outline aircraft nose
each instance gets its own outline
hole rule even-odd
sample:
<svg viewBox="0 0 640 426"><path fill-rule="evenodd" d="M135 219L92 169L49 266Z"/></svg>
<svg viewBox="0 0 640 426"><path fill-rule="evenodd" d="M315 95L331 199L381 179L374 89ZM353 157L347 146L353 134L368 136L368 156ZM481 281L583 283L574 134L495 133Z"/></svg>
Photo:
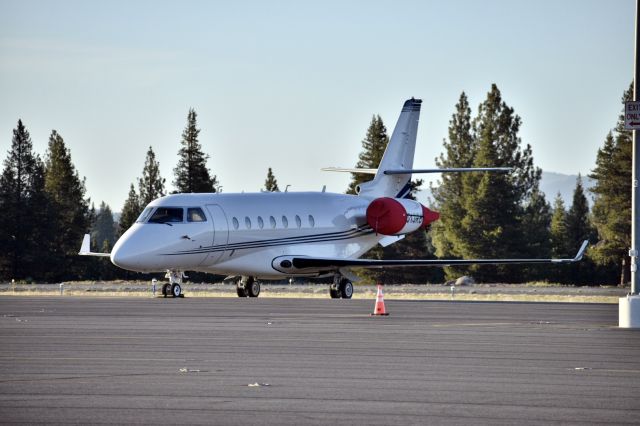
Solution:
<svg viewBox="0 0 640 426"><path fill-rule="evenodd" d="M136 262L136 255L131 251L131 246L121 239L117 242L112 251L110 258L112 263L117 266L121 268L130 270L135 268Z"/></svg>

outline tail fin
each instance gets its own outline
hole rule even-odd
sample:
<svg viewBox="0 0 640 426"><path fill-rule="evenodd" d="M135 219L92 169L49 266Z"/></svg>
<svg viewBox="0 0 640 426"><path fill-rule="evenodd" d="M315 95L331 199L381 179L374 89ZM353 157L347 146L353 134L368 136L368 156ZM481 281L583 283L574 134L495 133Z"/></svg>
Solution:
<svg viewBox="0 0 640 426"><path fill-rule="evenodd" d="M405 102L400 115L375 176L373 180L360 185L359 195L371 197L388 197L403 198L409 194L410 187L411 171L413 164L417 130L422 100L411 98ZM384 174L385 170L405 170L409 171L405 174Z"/></svg>

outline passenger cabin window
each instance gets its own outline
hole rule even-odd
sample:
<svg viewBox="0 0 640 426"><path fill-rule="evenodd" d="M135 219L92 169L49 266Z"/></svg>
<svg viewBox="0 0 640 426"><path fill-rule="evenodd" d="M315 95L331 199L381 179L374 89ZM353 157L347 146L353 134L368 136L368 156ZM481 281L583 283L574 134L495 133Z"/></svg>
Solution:
<svg viewBox="0 0 640 426"><path fill-rule="evenodd" d="M269 219L270 221L270 225L272 229L275 229L276 227L276 221L274 217L272 216L271 215Z"/></svg>
<svg viewBox="0 0 640 426"><path fill-rule="evenodd" d="M200 208L188 208L187 213L187 221L190 222L204 222L206 221L206 217L204 214L203 210Z"/></svg>
<svg viewBox="0 0 640 426"><path fill-rule="evenodd" d="M249 217L245 217L245 224L247 229L251 229L251 221Z"/></svg>
<svg viewBox="0 0 640 426"><path fill-rule="evenodd" d="M315 226L315 220L313 216L311 215L309 215L308 218L310 226L313 227Z"/></svg>
<svg viewBox="0 0 640 426"><path fill-rule="evenodd" d="M283 227L286 228L288 228L288 221L287 217L283 215L282 218Z"/></svg>
<svg viewBox="0 0 640 426"><path fill-rule="evenodd" d="M260 229L263 229L264 225L264 222L261 216L258 216L258 225Z"/></svg>
<svg viewBox="0 0 640 426"><path fill-rule="evenodd" d="M296 224L298 228L301 228L301 219L297 214L295 217Z"/></svg>
<svg viewBox="0 0 640 426"><path fill-rule="evenodd" d="M239 227L239 222L237 218L235 217L233 217L232 220L233 226L236 231Z"/></svg>
<svg viewBox="0 0 640 426"><path fill-rule="evenodd" d="M144 210L137 219L136 222L137 222L141 223L146 221L149 217L151 214L153 210L153 207L148 207L144 209Z"/></svg>
<svg viewBox="0 0 640 426"><path fill-rule="evenodd" d="M183 208L175 208L159 207L153 214L149 220L149 223L179 223L183 222Z"/></svg>

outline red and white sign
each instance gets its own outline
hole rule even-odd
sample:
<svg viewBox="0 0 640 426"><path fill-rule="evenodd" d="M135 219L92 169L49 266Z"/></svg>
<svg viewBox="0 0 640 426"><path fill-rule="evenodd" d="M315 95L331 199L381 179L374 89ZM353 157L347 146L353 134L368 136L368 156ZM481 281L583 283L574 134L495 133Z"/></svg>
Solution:
<svg viewBox="0 0 640 426"><path fill-rule="evenodd" d="M624 122L625 129L636 130L640 130L640 101L632 101L628 102L625 102L625 124Z"/></svg>

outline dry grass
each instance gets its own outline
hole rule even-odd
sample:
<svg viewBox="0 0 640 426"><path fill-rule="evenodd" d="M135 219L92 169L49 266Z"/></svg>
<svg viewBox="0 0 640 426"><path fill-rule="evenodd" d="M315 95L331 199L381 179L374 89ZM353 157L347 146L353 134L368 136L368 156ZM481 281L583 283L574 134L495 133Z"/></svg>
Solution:
<svg viewBox="0 0 640 426"><path fill-rule="evenodd" d="M617 304L619 297L623 297L623 290L616 291L611 288L588 289L535 284L531 286L484 286L457 288L452 296L449 286L389 286L385 288L385 300L487 301L526 302L605 303ZM64 296L85 297L154 297L149 283L119 283L65 283ZM304 298L325 299L329 298L326 284L290 285L264 285L260 297L265 298ZM234 285L210 284L184 284L183 289L188 298L237 298ZM38 296L61 297L59 285L33 285L19 284L12 286L8 284L0 286L0 296ZM368 300L375 300L376 288L372 286L357 286L353 299ZM160 285L157 285L156 297L161 297ZM541 291L540 287L549 288L549 292Z"/></svg>

